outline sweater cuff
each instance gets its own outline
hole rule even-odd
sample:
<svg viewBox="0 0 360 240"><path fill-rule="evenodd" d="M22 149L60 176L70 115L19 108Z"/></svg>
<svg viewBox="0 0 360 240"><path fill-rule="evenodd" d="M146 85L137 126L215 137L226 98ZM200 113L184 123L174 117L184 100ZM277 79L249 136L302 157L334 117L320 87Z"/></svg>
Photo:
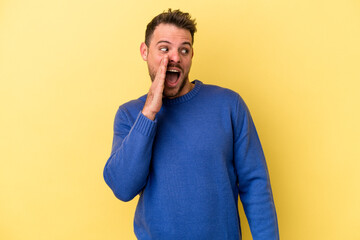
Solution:
<svg viewBox="0 0 360 240"><path fill-rule="evenodd" d="M157 120L153 121L144 116L141 111L140 111L134 124L134 129L142 134L146 136L152 137L155 135L156 129L156 124Z"/></svg>

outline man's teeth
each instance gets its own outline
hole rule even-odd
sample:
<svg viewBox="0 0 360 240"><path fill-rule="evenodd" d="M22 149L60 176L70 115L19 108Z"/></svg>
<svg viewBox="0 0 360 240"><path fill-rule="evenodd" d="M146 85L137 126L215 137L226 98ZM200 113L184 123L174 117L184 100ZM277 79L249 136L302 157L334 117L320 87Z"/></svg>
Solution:
<svg viewBox="0 0 360 240"><path fill-rule="evenodd" d="M170 69L166 71L171 72L173 72L178 73L179 71L174 69Z"/></svg>

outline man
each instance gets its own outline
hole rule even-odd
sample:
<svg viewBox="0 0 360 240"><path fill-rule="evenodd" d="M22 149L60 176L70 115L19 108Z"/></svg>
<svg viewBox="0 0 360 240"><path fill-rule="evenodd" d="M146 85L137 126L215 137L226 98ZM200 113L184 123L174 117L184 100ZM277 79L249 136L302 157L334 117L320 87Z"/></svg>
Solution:
<svg viewBox="0 0 360 240"><path fill-rule="evenodd" d="M190 82L188 77L194 52L193 43L196 25L188 13L170 10L157 16L147 26L145 41L140 48L141 56L147 63L152 83L148 94L121 106L116 114L114 126L114 137L112 151L104 170L104 179L116 196L123 201L128 201L140 194L134 221L134 231L138 239L164 239L168 240L181 239L203 239L210 240L241 239L240 222L238 212L238 195L240 195L254 240L279 239L276 213L266 164L261 146L250 114L245 104L238 94L230 90L205 84L197 80Z"/></svg>

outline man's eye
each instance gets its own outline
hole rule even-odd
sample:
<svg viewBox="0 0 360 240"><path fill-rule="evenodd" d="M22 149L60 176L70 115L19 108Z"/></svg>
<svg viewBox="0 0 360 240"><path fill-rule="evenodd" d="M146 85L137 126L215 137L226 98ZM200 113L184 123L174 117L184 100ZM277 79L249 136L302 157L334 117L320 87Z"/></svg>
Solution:
<svg viewBox="0 0 360 240"><path fill-rule="evenodd" d="M159 51L167 52L168 50L168 48L164 47L163 47L159 49L161 50Z"/></svg>
<svg viewBox="0 0 360 240"><path fill-rule="evenodd" d="M187 49L182 49L181 52L182 54L186 54L190 51Z"/></svg>

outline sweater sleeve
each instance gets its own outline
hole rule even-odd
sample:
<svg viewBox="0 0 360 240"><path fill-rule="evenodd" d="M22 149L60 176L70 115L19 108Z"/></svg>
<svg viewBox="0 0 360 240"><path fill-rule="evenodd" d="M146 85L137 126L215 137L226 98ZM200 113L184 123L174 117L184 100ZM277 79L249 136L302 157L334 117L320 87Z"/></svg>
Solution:
<svg viewBox="0 0 360 240"><path fill-rule="evenodd" d="M237 173L239 193L250 228L254 240L275 240L279 239L278 223L276 213L270 182L268 171L264 155L259 138L249 111L242 99L238 96L235 125L234 128L235 133L234 150L235 165Z"/></svg>
<svg viewBox="0 0 360 240"><path fill-rule="evenodd" d="M149 170L152 152L152 147L156 130L156 120L154 121L147 118L140 112L134 122L131 122L127 116L127 112L125 108L120 107L116 115L114 125L114 134L111 155L105 166L103 174L105 181L112 190L116 197L123 201L129 201L135 197L143 188L146 184Z"/></svg>

